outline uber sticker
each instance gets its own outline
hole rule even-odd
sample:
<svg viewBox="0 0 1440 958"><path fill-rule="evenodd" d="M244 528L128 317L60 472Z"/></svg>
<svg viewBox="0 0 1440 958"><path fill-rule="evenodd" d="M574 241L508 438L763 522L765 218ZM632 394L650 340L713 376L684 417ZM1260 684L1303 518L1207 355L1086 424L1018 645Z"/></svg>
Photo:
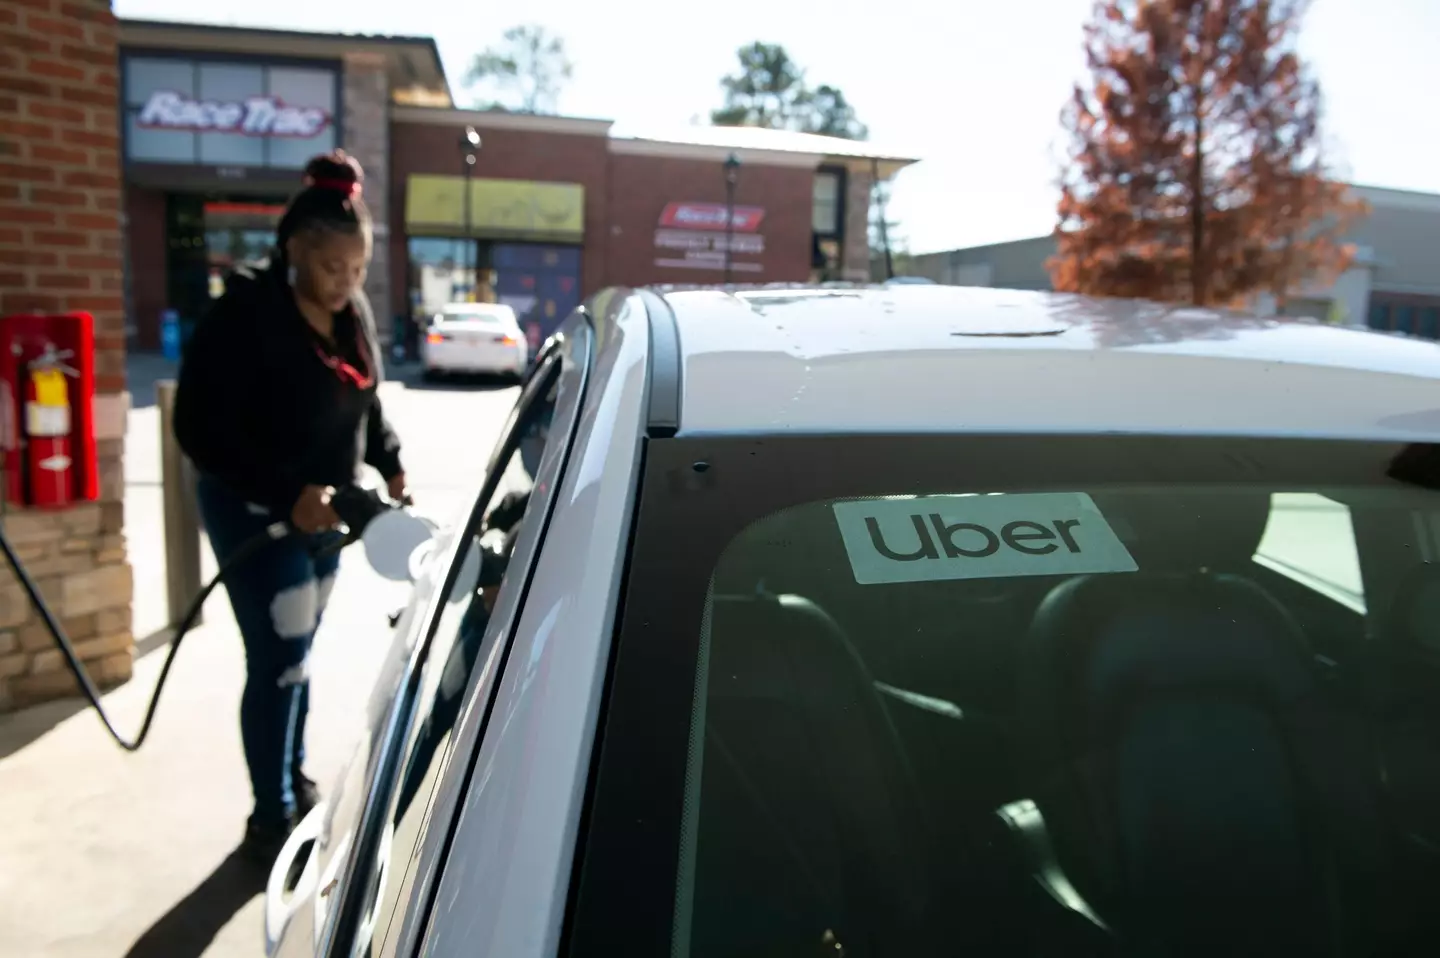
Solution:
<svg viewBox="0 0 1440 958"><path fill-rule="evenodd" d="M1137 571L1137 565L1089 496L1083 493L1048 493L1040 494L943 496L836 502L833 508L857 584L877 584L978 578Z"/></svg>

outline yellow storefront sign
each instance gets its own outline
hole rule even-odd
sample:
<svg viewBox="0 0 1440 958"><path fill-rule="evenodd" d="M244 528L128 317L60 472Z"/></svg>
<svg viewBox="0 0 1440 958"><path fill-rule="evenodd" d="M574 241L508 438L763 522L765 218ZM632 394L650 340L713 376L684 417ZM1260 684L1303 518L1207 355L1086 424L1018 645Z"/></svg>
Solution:
<svg viewBox="0 0 1440 958"><path fill-rule="evenodd" d="M580 242L584 237L584 187L578 184L475 178L470 180L470 227L472 235L480 238ZM415 174L407 178L406 227L409 234L465 235L464 177Z"/></svg>

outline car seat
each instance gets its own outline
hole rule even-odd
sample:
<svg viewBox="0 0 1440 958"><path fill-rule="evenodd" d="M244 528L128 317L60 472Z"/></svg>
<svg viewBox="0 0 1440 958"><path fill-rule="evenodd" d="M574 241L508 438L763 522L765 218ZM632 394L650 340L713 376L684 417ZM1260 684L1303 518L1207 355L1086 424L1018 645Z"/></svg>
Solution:
<svg viewBox="0 0 1440 958"><path fill-rule="evenodd" d="M1380 607L1371 654L1368 703L1375 723L1373 738L1385 809L1403 852L1400 866L1405 877L1393 899L1399 912L1388 923L1397 943L1422 942L1433 952L1438 920L1433 903L1440 892L1440 565L1426 563L1409 568L1396 578L1387 604Z"/></svg>
<svg viewBox="0 0 1440 958"><path fill-rule="evenodd" d="M801 596L755 594L714 596L709 624L708 694L703 697L704 745L698 812L690 955L696 956L917 954L928 898L924 817L906 759L866 669L840 627L819 607Z"/></svg>
<svg viewBox="0 0 1440 958"><path fill-rule="evenodd" d="M1270 511L1266 494L1129 494L1094 499L1135 557L1139 572L1073 577L1053 589L1038 607L1019 658L1021 742L1038 815L1063 874L1099 922L1125 946L1121 953L1209 956L1346 954L1345 943L1365 934L1383 868L1378 817L1363 762L1352 762L1347 730L1321 699L1307 642L1289 613L1248 575Z"/></svg>

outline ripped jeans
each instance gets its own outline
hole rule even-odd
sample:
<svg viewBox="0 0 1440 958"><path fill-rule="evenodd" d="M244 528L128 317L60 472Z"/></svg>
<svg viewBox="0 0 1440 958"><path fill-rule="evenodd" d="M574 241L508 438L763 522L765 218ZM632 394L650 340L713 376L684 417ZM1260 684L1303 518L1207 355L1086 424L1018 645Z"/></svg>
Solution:
<svg viewBox="0 0 1440 958"><path fill-rule="evenodd" d="M281 824L295 813L294 774L300 771L304 758L304 735L309 702L308 655L338 568L338 554L315 559L309 550L318 542L294 536L267 546L227 574L225 586L245 646L247 677L240 708L242 742L255 800L253 821L258 824ZM248 502L212 476L201 475L198 485L198 505L217 561L222 565L242 544L280 518Z"/></svg>

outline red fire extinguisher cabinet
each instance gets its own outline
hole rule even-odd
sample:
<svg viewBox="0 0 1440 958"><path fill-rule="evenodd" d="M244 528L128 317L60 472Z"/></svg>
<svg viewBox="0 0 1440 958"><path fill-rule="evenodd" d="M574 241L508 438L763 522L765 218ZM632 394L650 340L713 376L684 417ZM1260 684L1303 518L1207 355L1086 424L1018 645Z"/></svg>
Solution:
<svg viewBox="0 0 1440 958"><path fill-rule="evenodd" d="M56 315L14 315L0 318L0 444L4 450L5 495L8 501L21 506L62 507L78 501L93 501L99 497L97 450L94 423L94 321L90 313L81 312ZM35 473L31 460L55 444L51 442L33 442L27 432L26 403L32 395L30 383L33 364L49 353L57 354L68 369L65 380L69 411L67 488L37 496L31 478Z"/></svg>

